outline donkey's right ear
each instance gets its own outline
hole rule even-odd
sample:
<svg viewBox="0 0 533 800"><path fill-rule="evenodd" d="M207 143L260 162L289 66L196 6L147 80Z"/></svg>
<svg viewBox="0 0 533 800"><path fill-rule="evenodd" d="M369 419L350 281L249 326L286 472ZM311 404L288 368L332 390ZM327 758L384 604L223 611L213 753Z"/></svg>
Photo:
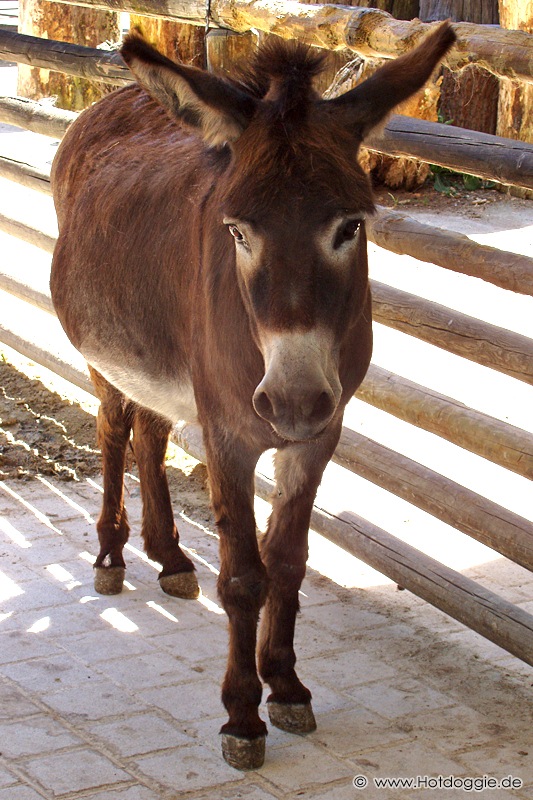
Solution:
<svg viewBox="0 0 533 800"><path fill-rule="evenodd" d="M149 44L136 32L132 32L125 39L121 49L122 56L137 80L146 91L173 116L197 129L206 142L212 146L222 146L237 140L251 120L256 110L256 100L226 81L194 67L177 64L164 56Z"/></svg>

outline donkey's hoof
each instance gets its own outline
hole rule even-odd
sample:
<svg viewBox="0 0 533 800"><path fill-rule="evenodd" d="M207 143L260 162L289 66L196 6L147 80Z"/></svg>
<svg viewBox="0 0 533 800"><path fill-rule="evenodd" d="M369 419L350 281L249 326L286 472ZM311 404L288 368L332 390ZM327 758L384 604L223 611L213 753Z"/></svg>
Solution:
<svg viewBox="0 0 533 800"><path fill-rule="evenodd" d="M105 567L99 566L94 568L94 588L97 593L105 595L113 595L121 593L125 576L125 568L120 566L112 567Z"/></svg>
<svg viewBox="0 0 533 800"><path fill-rule="evenodd" d="M273 725L285 731L296 734L305 734L310 733L316 730L316 722L312 708L311 703L281 703L274 701L267 701L267 707L270 720Z"/></svg>
<svg viewBox="0 0 533 800"><path fill-rule="evenodd" d="M239 770L244 771L254 770L258 769L263 765L265 757L265 748L266 736L262 735L252 739L238 737L231 734L222 734L222 751L225 761L232 767Z"/></svg>
<svg viewBox="0 0 533 800"><path fill-rule="evenodd" d="M172 596L184 599L196 599L199 595L200 591L195 572L190 571L177 573L160 577L159 582L162 590L166 593Z"/></svg>

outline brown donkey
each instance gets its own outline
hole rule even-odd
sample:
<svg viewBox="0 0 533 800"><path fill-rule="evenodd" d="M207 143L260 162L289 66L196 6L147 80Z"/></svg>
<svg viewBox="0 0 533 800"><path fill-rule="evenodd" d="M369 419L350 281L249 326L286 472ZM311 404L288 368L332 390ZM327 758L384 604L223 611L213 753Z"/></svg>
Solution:
<svg viewBox="0 0 533 800"><path fill-rule="evenodd" d="M368 80L337 99L322 101L311 85L324 60L319 50L275 40L263 46L238 82L170 62L137 35L127 37L121 53L139 82L107 97L82 114L65 135L51 173L60 230L50 282L54 304L68 337L87 359L100 403L98 426L104 473L104 501L98 527L100 550L95 566L95 588L102 593L120 592L124 575L123 549L129 530L123 499L124 458L132 429L144 505L142 531L147 555L161 564L161 589L176 597L195 598L199 591L192 563L179 547L165 474L164 453L172 424L197 415L203 428L213 508L220 536L219 596L229 619L229 659L221 696L230 718L221 730L224 758L238 769L254 769L263 763L266 727L258 715L263 680L271 686L268 706L273 725L301 734L315 729L310 692L296 676L293 640L299 588L306 568L308 526L315 492L340 435L344 407L365 376L373 348L364 218L374 210L369 181L357 164L357 149L366 134L399 103L421 88L456 37L448 22L438 26L415 50L385 65ZM258 545L253 509L254 469L260 453L276 447L276 490L267 533ZM260 608L264 605L256 664L256 635Z"/></svg>

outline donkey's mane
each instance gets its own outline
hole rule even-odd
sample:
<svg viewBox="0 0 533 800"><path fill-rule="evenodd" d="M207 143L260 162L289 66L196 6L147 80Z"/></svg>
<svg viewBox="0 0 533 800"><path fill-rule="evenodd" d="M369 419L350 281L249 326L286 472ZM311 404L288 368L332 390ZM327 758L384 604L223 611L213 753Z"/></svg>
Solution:
<svg viewBox="0 0 533 800"><path fill-rule="evenodd" d="M274 36L258 48L249 63L242 67L236 78L236 83L256 99L263 99L275 83L281 94L293 97L298 94L301 99L307 99L311 92L314 78L323 70L327 53L295 41L286 41Z"/></svg>

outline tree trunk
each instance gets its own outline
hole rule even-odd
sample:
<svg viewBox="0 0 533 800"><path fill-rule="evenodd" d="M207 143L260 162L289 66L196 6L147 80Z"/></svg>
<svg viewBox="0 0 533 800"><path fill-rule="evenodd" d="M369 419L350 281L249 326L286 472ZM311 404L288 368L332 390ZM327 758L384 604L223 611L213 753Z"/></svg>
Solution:
<svg viewBox="0 0 533 800"><path fill-rule="evenodd" d="M257 46L257 37L251 32L241 34L222 29L213 29L208 34L206 38L207 66L210 71L218 74L227 75L231 77L235 75L235 71L239 64L245 63Z"/></svg>
<svg viewBox="0 0 533 800"><path fill-rule="evenodd" d="M486 70L475 66L467 67L460 72L456 72L444 67L439 106L439 117L442 121L451 123L455 126L492 134L496 133L497 123L499 88L500 84L498 78Z"/></svg>
<svg viewBox="0 0 533 800"><path fill-rule="evenodd" d="M19 29L20 33L95 47L107 42L117 43L119 39L119 15L114 12L96 11L86 8L79 8L41 0L19 0ZM18 81L18 95L39 99L43 97L57 97L56 106L67 109L81 110L113 89L81 78L70 77L53 71L23 66L19 66Z"/></svg>
<svg viewBox="0 0 533 800"><path fill-rule="evenodd" d="M533 18L533 0L499 0L499 5L500 25L504 28L514 30L523 30L530 33L532 32Z"/></svg>
<svg viewBox="0 0 533 800"><path fill-rule="evenodd" d="M531 143L533 139L533 85L502 78L500 84L497 130L499 135ZM529 33L533 33L533 0L499 0L500 18L502 27L513 30L522 30ZM533 193L529 190L512 187L512 194L533 199Z"/></svg>
<svg viewBox="0 0 533 800"><path fill-rule="evenodd" d="M444 66L439 107L439 116L442 121L447 121L457 126L492 134L496 133L499 86L498 78L482 68L472 65L459 72L454 72ZM420 18L427 22L447 19L485 24L497 24L499 19L498 12L498 0L420 0Z"/></svg>

